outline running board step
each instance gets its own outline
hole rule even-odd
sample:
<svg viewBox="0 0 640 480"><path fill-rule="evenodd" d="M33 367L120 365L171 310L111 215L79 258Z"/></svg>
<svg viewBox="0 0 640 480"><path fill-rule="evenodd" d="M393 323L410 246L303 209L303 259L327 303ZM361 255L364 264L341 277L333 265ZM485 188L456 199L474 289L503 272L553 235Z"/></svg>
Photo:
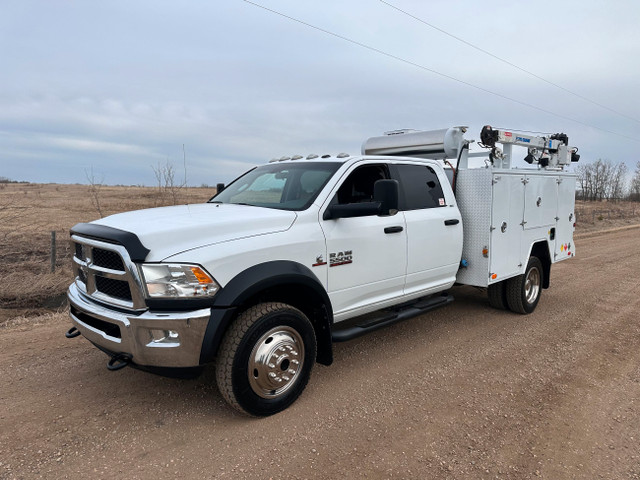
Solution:
<svg viewBox="0 0 640 480"><path fill-rule="evenodd" d="M332 338L333 342L341 342L350 340L371 332L388 326L420 315L431 310L444 306L452 302L454 298L452 295L444 294L445 295L431 297L411 304L399 309L387 309L360 317L356 318L351 325L344 328L338 329L332 332Z"/></svg>

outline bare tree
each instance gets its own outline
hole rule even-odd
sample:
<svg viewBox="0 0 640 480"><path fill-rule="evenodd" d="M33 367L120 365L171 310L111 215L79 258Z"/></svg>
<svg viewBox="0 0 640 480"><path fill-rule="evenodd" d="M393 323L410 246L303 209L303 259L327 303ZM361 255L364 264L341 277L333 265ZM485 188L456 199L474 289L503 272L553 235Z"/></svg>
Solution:
<svg viewBox="0 0 640 480"><path fill-rule="evenodd" d="M591 187L592 183L591 176L591 171L592 169L591 164L581 164L576 167L576 171L579 188L577 198L583 200L590 200L591 194Z"/></svg>
<svg viewBox="0 0 640 480"><path fill-rule="evenodd" d="M104 184L104 177L101 177L99 181L96 178L93 171L93 166L92 166L89 173L85 168L85 174L89 184L89 188L88 189L90 200L93 206L97 211L101 218L103 217L103 213L102 208L100 201L100 191Z"/></svg>
<svg viewBox="0 0 640 480"><path fill-rule="evenodd" d="M628 170L624 161L614 165L608 160L597 159L597 161L589 164L585 164L578 166L576 170L579 186L579 191L578 198L585 200L596 201L601 201L606 199L617 200L624 197L626 189L626 178Z"/></svg>
<svg viewBox="0 0 640 480"><path fill-rule="evenodd" d="M640 201L640 161L637 163L635 172L630 184L629 193L629 199L633 201Z"/></svg>
<svg viewBox="0 0 640 480"><path fill-rule="evenodd" d="M164 204L163 174L163 167L159 161L157 166L150 165L153 171L156 181L157 188L156 199L156 205L159 203Z"/></svg>
<svg viewBox="0 0 640 480"><path fill-rule="evenodd" d="M167 162L166 167L164 171L164 175L165 189L170 197L173 205L176 205L178 202L178 194L180 190L184 185L182 184L177 184L175 180L175 170L172 165Z"/></svg>
<svg viewBox="0 0 640 480"><path fill-rule="evenodd" d="M594 201L601 200L604 196L606 178L608 175L607 171L608 169L602 160L598 159L596 162L589 164L583 164L578 166L576 172L577 172L581 193L580 197L584 200Z"/></svg>
<svg viewBox="0 0 640 480"><path fill-rule="evenodd" d="M167 160L164 165L159 162L157 166L152 166L153 171L156 179L157 189L157 199L156 204L167 204L170 200L173 205L178 204L180 191L186 186L186 159L185 162L185 180L181 183L177 183L175 178L176 174L174 166Z"/></svg>
<svg viewBox="0 0 640 480"><path fill-rule="evenodd" d="M611 174L612 167L610 162L607 160L598 159L594 164L593 180L594 186L594 196L593 200L601 201L608 197L608 190L610 186Z"/></svg>
<svg viewBox="0 0 640 480"><path fill-rule="evenodd" d="M608 198L616 202L623 199L625 197L627 188L626 181L628 170L626 163L620 162L612 168Z"/></svg>

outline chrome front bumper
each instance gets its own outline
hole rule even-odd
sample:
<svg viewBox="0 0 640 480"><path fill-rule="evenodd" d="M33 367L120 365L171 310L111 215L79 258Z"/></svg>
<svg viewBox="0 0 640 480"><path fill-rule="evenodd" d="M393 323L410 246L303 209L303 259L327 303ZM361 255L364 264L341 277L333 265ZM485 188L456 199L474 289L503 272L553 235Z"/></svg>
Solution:
<svg viewBox="0 0 640 480"><path fill-rule="evenodd" d="M211 308L200 309L195 311L126 313L108 308L86 298L78 289L74 282L69 288L68 295L72 323L82 335L97 346L113 354L123 353L131 356L131 361L139 366L158 367L194 367L200 365L200 355L205 333L211 314ZM172 338L166 343L153 341L161 331L172 332Z"/></svg>

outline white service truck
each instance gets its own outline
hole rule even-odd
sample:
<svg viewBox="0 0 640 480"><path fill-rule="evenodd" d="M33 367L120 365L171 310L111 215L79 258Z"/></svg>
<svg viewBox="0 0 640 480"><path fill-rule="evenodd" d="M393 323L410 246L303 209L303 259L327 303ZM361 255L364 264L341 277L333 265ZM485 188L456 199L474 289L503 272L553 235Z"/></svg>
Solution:
<svg viewBox="0 0 640 480"><path fill-rule="evenodd" d="M332 342L344 341L452 302L449 291L456 283L487 288L490 305L526 315L536 309L542 290L549 287L551 264L573 257L575 177L565 168L579 157L564 134L537 137L486 127L481 131L481 145L490 152L470 153L465 126L433 131L396 131L366 140L359 155L284 157L249 170L205 203L149 209L118 214L72 227L74 280L68 291L72 328L65 334L70 338L81 335L110 356L107 367L114 371L128 365L161 374L177 376L196 375L206 363L215 362L217 383L224 398L239 411L258 416L274 414L288 407L304 390L314 363L332 364ZM514 146L525 146L529 168L511 168ZM485 156L485 165L469 169L469 157Z"/></svg>

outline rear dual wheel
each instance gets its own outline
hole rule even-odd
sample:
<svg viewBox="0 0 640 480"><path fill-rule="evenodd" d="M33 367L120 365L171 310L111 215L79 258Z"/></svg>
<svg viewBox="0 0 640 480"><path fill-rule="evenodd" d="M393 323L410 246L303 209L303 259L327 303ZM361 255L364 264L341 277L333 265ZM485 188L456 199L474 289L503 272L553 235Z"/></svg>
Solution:
<svg viewBox="0 0 640 480"><path fill-rule="evenodd" d="M504 310L508 309L507 299L506 292L506 286L505 282L499 282L488 286L487 291L490 305L494 308Z"/></svg>
<svg viewBox="0 0 640 480"><path fill-rule="evenodd" d="M543 274L542 263L537 257L533 256L529 260L527 267L524 274L507 280L490 285L487 290L490 305L495 308L500 309L509 309L514 312L525 314L532 313L535 309L539 301L542 290Z"/></svg>
<svg viewBox="0 0 640 480"><path fill-rule="evenodd" d="M255 416L266 416L284 410L296 400L307 384L316 355L316 341L313 326L307 317L299 310L289 305L280 303L263 303L254 306L240 314L227 332L221 346L216 364L216 379L220 391L229 404L241 412Z"/></svg>
<svg viewBox="0 0 640 480"><path fill-rule="evenodd" d="M529 260L524 274L507 280L506 285L506 296L509 309L517 313L526 314L532 313L535 309L539 301L542 290L543 278L543 270L541 261L533 255Z"/></svg>

